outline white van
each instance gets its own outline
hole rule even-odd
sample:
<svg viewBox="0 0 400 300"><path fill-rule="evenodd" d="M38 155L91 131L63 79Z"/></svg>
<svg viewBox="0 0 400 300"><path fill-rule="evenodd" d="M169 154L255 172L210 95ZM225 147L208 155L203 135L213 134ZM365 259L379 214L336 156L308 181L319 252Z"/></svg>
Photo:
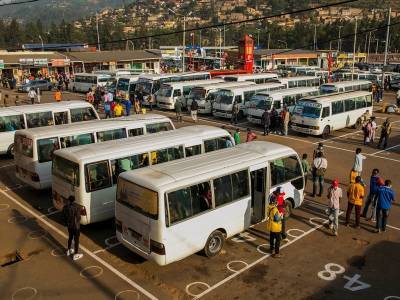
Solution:
<svg viewBox="0 0 400 300"><path fill-rule="evenodd" d="M15 138L15 151L16 177L26 184L36 189L45 189L51 187L51 162L54 150L101 142L102 142L164 131L174 130L174 125L170 119L160 115L146 114L144 115L136 115L115 119L98 120L89 122L56 126L49 128L39 128L17 131Z"/></svg>
<svg viewBox="0 0 400 300"><path fill-rule="evenodd" d="M362 123L361 116L368 110L371 114L373 110L372 97L372 93L365 91L356 91L352 92L325 95L313 98L305 98L298 102L294 110L294 114L292 117L292 130L312 135L320 135L324 138L328 137L332 131L352 126L360 128Z"/></svg>
<svg viewBox="0 0 400 300"><path fill-rule="evenodd" d="M232 112L233 104L236 100L240 107L238 117L240 119L247 115L246 108L246 103L250 100L253 95L261 91L273 91L283 89L284 85L280 83L266 83L264 84L259 84L242 87L218 89L215 93L215 100L213 103L213 116L227 118L232 118Z"/></svg>
<svg viewBox="0 0 400 300"><path fill-rule="evenodd" d="M320 93L322 94L339 93L353 91L371 91L372 89L372 82L363 80L355 80L353 81L342 81L331 83L322 84L320 87Z"/></svg>
<svg viewBox="0 0 400 300"><path fill-rule="evenodd" d="M0 154L6 154L13 155L14 151L14 135L16 130L26 129L79 122L99 119L97 112L91 104L81 101L66 101L66 102L42 104L16 106L12 107L0 108Z"/></svg>
<svg viewBox="0 0 400 300"><path fill-rule="evenodd" d="M154 261L159 265L166 265L185 258L201 250L209 257L217 255L223 247L225 240L266 219L266 208L270 194L278 187L282 187L285 192L285 200L287 204L287 212L301 205L303 200L304 178L299 157L294 150L286 146L274 143L257 141L256 142L244 143L232 148L158 165L126 172L120 175L118 181L115 210L116 237L125 247L144 258Z"/></svg>
<svg viewBox="0 0 400 300"><path fill-rule="evenodd" d="M270 82L278 79L278 74L274 73L256 73L254 74L246 74L228 75L224 76L224 80L228 82L239 82L248 81L256 83L256 84L260 84Z"/></svg>
<svg viewBox="0 0 400 300"><path fill-rule="evenodd" d="M279 82L285 85L285 88L306 87L315 86L319 86L320 84L320 78L319 78L315 76L297 76L295 77L279 78Z"/></svg>
<svg viewBox="0 0 400 300"><path fill-rule="evenodd" d="M111 75L102 74L84 73L76 73L71 81L70 88L73 92L80 92L87 93L89 89L93 88L93 86L105 86L114 79Z"/></svg>
<svg viewBox="0 0 400 300"><path fill-rule="evenodd" d="M273 106L278 112L282 110L285 105L291 113L292 112L297 101L305 97L313 96L317 96L319 93L318 87L302 87L300 88L294 88L268 92L264 91L256 94L252 97L249 103L247 110L247 120L252 123L261 124L261 118L266 108L269 112Z"/></svg>
<svg viewBox="0 0 400 300"><path fill-rule="evenodd" d="M243 87L253 85L256 83L249 81L235 82L223 82L215 84L208 84L198 85L192 88L191 92L189 94L186 98L186 107L190 109L190 107L194 98L197 102L198 106L198 113L203 114L212 114L212 109L213 103L215 99L215 93L220 89L235 87Z"/></svg>
<svg viewBox="0 0 400 300"><path fill-rule="evenodd" d="M189 95L192 88L198 85L205 84L217 84L225 81L221 79L210 79L208 80L200 80L177 82L165 83L161 85L160 89L155 94L157 105L159 108L171 110L175 109L175 102L179 99L182 103L186 103L185 98Z"/></svg>
<svg viewBox="0 0 400 300"><path fill-rule="evenodd" d="M53 202L55 207L60 210L70 196L74 196L76 203L82 206L83 215L81 220L82 224L94 223L114 217L114 211L117 179L120 174L127 171L163 163L228 147L234 145L234 140L226 130L215 127L198 125L185 127L173 131L135 138L109 142L96 145L90 145L55 151L53 162Z"/></svg>
<svg viewBox="0 0 400 300"><path fill-rule="evenodd" d="M137 81L138 81L139 75L125 75L123 76L122 76L117 79L116 92L116 97L119 99L124 100L128 100L131 94L134 94Z"/></svg>

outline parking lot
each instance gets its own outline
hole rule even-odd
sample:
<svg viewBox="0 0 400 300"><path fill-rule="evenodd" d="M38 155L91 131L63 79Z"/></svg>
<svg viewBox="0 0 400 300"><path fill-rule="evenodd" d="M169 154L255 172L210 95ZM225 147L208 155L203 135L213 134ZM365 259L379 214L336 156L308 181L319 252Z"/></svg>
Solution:
<svg viewBox="0 0 400 300"><path fill-rule="evenodd" d="M400 241L400 210L398 202L391 209L388 232L380 234L374 233L374 223L362 220L361 229L343 226L343 214L338 237L332 236L326 226L326 196L317 199L306 195L303 205L294 211L287 223L288 238L282 244L283 259L273 259L268 252L269 238L264 222L241 234L229 239L220 255L210 259L199 253L164 267L160 267L137 256L118 243L115 237L115 228L112 220L82 227L81 242L82 259L74 261L65 256L67 233L61 215L52 207L50 191L36 191L20 184L15 177L13 160L4 156L0 158L0 231L1 240L0 255L1 264L8 264L0 269L0 299L117 299L280 299L400 299L398 280ZM246 128L251 126L256 132L259 140L266 140L287 145L295 149L299 154L307 153L311 156L318 142L323 141L328 162L326 177L326 186L336 177L343 189L347 189L349 173L353 162L355 149L361 146L367 158L364 164L363 177L368 183L372 168L379 168L382 177L392 180L395 191L400 191L400 116L392 116L393 129L388 148L384 150L362 145L362 132L351 129L338 130L325 140L289 132L289 136L272 135L265 137L261 135L261 129L243 121L238 125L241 129L243 142ZM199 124L223 126L232 131L236 127L230 127L229 121L205 116L200 118ZM188 116L176 127L193 125ZM388 115L376 112L379 126ZM346 209L347 200L344 196L340 209ZM161 112L174 120L174 112ZM311 183L309 179L306 192L311 193Z"/></svg>

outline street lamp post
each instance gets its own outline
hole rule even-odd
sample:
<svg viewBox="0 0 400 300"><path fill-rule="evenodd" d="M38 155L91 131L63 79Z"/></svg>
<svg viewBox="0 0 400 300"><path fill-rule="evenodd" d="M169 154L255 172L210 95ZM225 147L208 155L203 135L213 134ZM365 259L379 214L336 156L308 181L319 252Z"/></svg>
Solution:
<svg viewBox="0 0 400 300"><path fill-rule="evenodd" d="M40 34L39 36L38 36L41 41L42 51L44 51L44 45L43 40Z"/></svg>
<svg viewBox="0 0 400 300"><path fill-rule="evenodd" d="M338 51L339 53L341 49L341 28L344 26L339 26L338 42L338 47L337 45Z"/></svg>
<svg viewBox="0 0 400 300"><path fill-rule="evenodd" d="M257 30L257 47L258 49L260 45L259 41L260 42L259 36L260 30L259 28L255 29Z"/></svg>

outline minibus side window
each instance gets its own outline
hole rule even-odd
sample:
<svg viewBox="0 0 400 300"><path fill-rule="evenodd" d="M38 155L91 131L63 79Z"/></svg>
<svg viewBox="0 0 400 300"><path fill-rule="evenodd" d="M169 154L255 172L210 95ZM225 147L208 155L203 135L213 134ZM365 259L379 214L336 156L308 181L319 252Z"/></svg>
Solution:
<svg viewBox="0 0 400 300"><path fill-rule="evenodd" d="M133 156L121 158L111 161L111 166L113 181L113 185L117 184L117 179L119 175L120 174L124 172L148 166L147 153L142 153L144 154L133 155Z"/></svg>
<svg viewBox="0 0 400 300"><path fill-rule="evenodd" d="M83 134L71 136L62 137L60 138L61 148L67 148L76 146L89 144L94 143L94 135L91 133L85 133Z"/></svg>
<svg viewBox="0 0 400 300"><path fill-rule="evenodd" d="M245 196L249 195L248 174L247 169L239 172L232 174L220 177L213 180L215 201L215 206L217 207L221 205L232 202Z"/></svg>
<svg viewBox="0 0 400 300"><path fill-rule="evenodd" d="M271 186L275 186L295 179L302 176L301 166L296 156L291 156L289 157L276 159L270 163L271 175Z"/></svg>
<svg viewBox="0 0 400 300"><path fill-rule="evenodd" d="M28 128L32 128L48 126L54 125L53 115L51 111L46 111L48 112L44 112L32 113L26 114L26 116Z"/></svg>
<svg viewBox="0 0 400 300"><path fill-rule="evenodd" d="M371 107L372 105L372 95L367 95L366 98L366 103L367 107ZM363 96L362 98L364 98Z"/></svg>
<svg viewBox="0 0 400 300"><path fill-rule="evenodd" d="M68 124L68 112L66 111L64 112L55 112L54 115L55 125Z"/></svg>
<svg viewBox="0 0 400 300"><path fill-rule="evenodd" d="M333 102L332 103L332 115L339 114L339 113L343 113L344 109L343 105L343 101L341 100Z"/></svg>
<svg viewBox="0 0 400 300"><path fill-rule="evenodd" d="M241 95L236 95L235 97L235 101L238 103L242 103L242 99Z"/></svg>
<svg viewBox="0 0 400 300"><path fill-rule="evenodd" d="M205 153L221 149L227 148L227 139L230 137L219 137L217 138L204 141L204 143Z"/></svg>
<svg viewBox="0 0 400 300"><path fill-rule="evenodd" d="M181 90L179 89L175 89L173 93L173 97L177 97L181 96Z"/></svg>
<svg viewBox="0 0 400 300"><path fill-rule="evenodd" d="M91 107L82 107L84 108L80 108L70 109L71 121L72 123L77 122L93 120L97 119L97 117L94 111Z"/></svg>
<svg viewBox="0 0 400 300"><path fill-rule="evenodd" d="M330 107L323 107L321 118L329 117L330 115Z"/></svg>
<svg viewBox="0 0 400 300"><path fill-rule="evenodd" d="M13 116L0 116L0 132L14 131L16 130L23 129L25 128L24 119L23 115L15 115Z"/></svg>
<svg viewBox="0 0 400 300"><path fill-rule="evenodd" d="M53 157L53 152L58 149L59 149L59 144L58 139L59 138L55 137L53 138L41 139L37 141L38 160L40 163L45 162L51 161Z"/></svg>
<svg viewBox="0 0 400 300"><path fill-rule="evenodd" d="M204 183L197 184L171 192L167 194L169 213L169 224L173 224L191 217L196 216L196 215L212 208L212 198L211 193L210 182L202 182Z"/></svg>
<svg viewBox="0 0 400 300"><path fill-rule="evenodd" d="M106 141L119 139L126 138L126 132L125 128L116 128L118 129L109 130L105 131L97 132L97 140L102 142Z"/></svg>
<svg viewBox="0 0 400 300"><path fill-rule="evenodd" d="M86 182L86 191L91 192L102 189L106 188L111 187L111 178L109 170L109 166L108 161L102 161L100 162L92 163L86 165L86 172L85 176Z"/></svg>
<svg viewBox="0 0 400 300"><path fill-rule="evenodd" d="M139 136L144 134L144 132L143 128L135 128L133 129L129 129L128 132L128 136L130 137Z"/></svg>
<svg viewBox="0 0 400 300"><path fill-rule="evenodd" d="M348 112L346 111L351 111L355 109L355 100L354 98L352 99L347 99L344 101L345 107L345 111Z"/></svg>
<svg viewBox="0 0 400 300"><path fill-rule="evenodd" d="M356 110L357 109L365 108L367 104L364 97L357 97L355 102L356 106Z"/></svg>
<svg viewBox="0 0 400 300"><path fill-rule="evenodd" d="M193 145L195 146L186 147L185 150L186 157L188 157L196 155L201 154L201 145Z"/></svg>
<svg viewBox="0 0 400 300"><path fill-rule="evenodd" d="M147 133L156 133L162 131L166 131L173 130L173 128L170 122L159 122L161 123L148 124L146 125L146 129Z"/></svg>

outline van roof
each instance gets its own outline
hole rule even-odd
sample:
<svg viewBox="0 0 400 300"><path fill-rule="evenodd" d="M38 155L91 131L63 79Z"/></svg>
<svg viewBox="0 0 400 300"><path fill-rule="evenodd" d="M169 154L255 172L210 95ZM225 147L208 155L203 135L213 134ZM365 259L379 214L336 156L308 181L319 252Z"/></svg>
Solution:
<svg viewBox="0 0 400 300"><path fill-rule="evenodd" d="M42 104L28 105L15 106L3 108L0 108L0 115L5 114L9 115L11 113L30 113L41 112L51 110L61 111L64 109L69 109L85 107L94 107L89 103L82 101L76 100L74 101L69 101L49 103Z"/></svg>
<svg viewBox="0 0 400 300"><path fill-rule="evenodd" d="M291 155L297 155L294 150L286 146L275 143L260 141L240 144L238 146L191 157L185 159L172 161L167 163L152 166L122 173L120 176L124 179L154 190L158 190L161 187L184 181L190 184L191 181L207 180L213 177L217 177L225 174L247 168L251 165L261 164L271 160Z"/></svg>
<svg viewBox="0 0 400 300"><path fill-rule="evenodd" d="M118 128L127 124L132 125L138 124L139 125L144 123L148 124L155 123L161 121L166 121L171 122L169 118L161 115L153 114L142 114L138 115L134 115L126 117L122 117L117 119L107 119L87 121L61 125L42 127L27 129L20 130L16 131L16 135L24 135L38 138L51 137L62 135L67 135L72 133L76 134L90 132L100 129L109 130L109 129ZM81 130L78 133L77 130Z"/></svg>
<svg viewBox="0 0 400 300"><path fill-rule="evenodd" d="M179 88L183 86L193 86L195 87L202 84L217 84L223 82L221 83L225 82L221 79L210 79L206 80L207 79L203 80L186 81L176 82L167 82L162 84L161 86L171 86L174 88Z"/></svg>
<svg viewBox="0 0 400 300"><path fill-rule="evenodd" d="M326 83L321 85L324 86L330 86L343 87L355 85L368 84L372 84L371 81L363 80L353 80L351 81L343 81L331 83Z"/></svg>
<svg viewBox="0 0 400 300"><path fill-rule="evenodd" d="M229 75L225 75L224 78L274 78L278 77L278 74L276 73L254 73L252 74L241 74Z"/></svg>
<svg viewBox="0 0 400 300"><path fill-rule="evenodd" d="M244 86L248 86L257 84L255 82L247 81L235 82L237 81L224 82L226 81L222 81L219 83L215 83L201 84L194 86L194 88L201 87L213 89L223 88L227 87Z"/></svg>
<svg viewBox="0 0 400 300"><path fill-rule="evenodd" d="M324 102L324 103L347 99L349 98L362 96L371 95L371 92L365 91L351 91L347 92L337 93L332 94L322 95L314 97L307 97L300 100L305 101L310 101L319 103Z"/></svg>
<svg viewBox="0 0 400 300"><path fill-rule="evenodd" d="M174 145L184 144L188 146L198 145L200 139L208 138L210 139L223 136L229 136L229 132L223 129L216 127L204 125L183 127L172 131L162 132L149 135L144 135L126 139L109 141L96 144L83 145L59 150L55 153L58 155L73 161L78 162L82 161L89 162L109 159L111 154L117 158L132 155L133 155L132 150L136 153L142 153L159 149L162 149Z"/></svg>
<svg viewBox="0 0 400 300"><path fill-rule="evenodd" d="M290 81L293 80L300 80L315 79L319 79L319 77L315 76L294 76L296 77L291 77L279 78L279 81L284 82Z"/></svg>
<svg viewBox="0 0 400 300"><path fill-rule="evenodd" d="M320 89L317 87L311 86L313 87L302 87L285 89L272 91L265 91L257 92L256 95L263 95L271 97L276 96L281 96L290 95L296 93L308 92L313 91L317 91Z"/></svg>
<svg viewBox="0 0 400 300"><path fill-rule="evenodd" d="M245 91L260 90L272 88L277 87L283 87L283 84L279 82L270 82L268 83L258 84L252 85L238 86L236 85L232 87L222 88L218 88L218 89L223 90L227 90L234 91L232 90L241 91Z"/></svg>

